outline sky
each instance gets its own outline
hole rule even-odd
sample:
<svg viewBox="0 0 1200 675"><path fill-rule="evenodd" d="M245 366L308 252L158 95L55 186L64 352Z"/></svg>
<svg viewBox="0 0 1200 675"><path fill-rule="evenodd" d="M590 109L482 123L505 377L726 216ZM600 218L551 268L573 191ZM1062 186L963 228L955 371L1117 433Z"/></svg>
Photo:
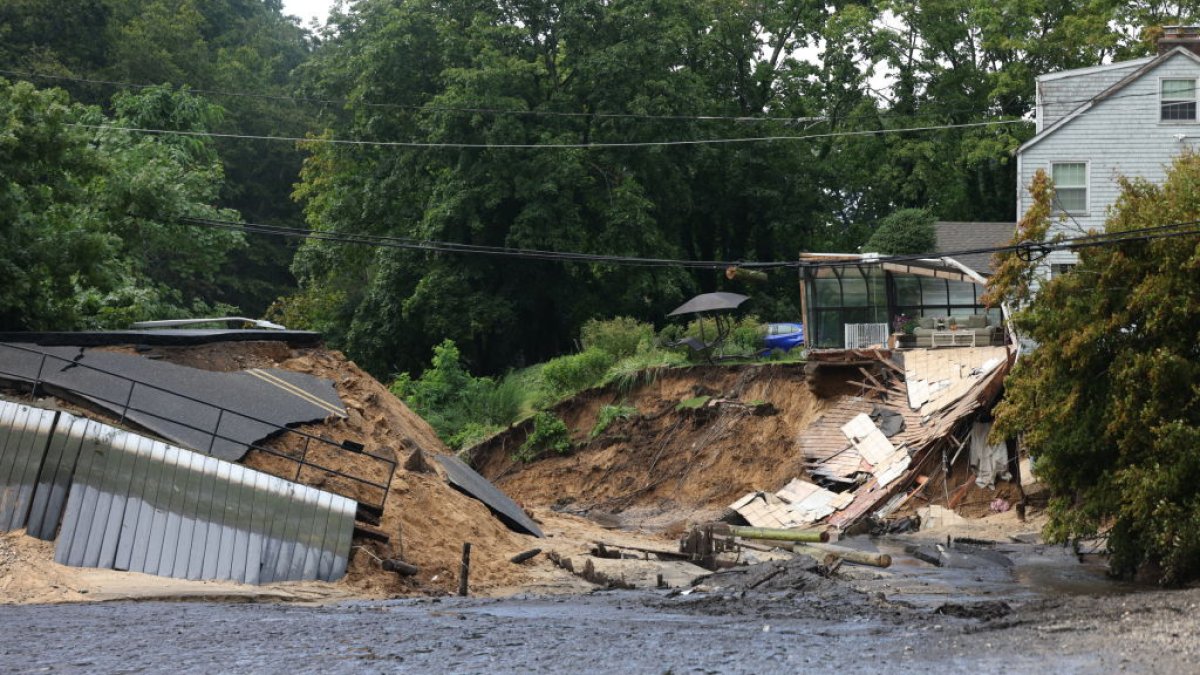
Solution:
<svg viewBox="0 0 1200 675"><path fill-rule="evenodd" d="M300 17L303 25L308 25L312 17L317 17L320 22L324 23L328 15L329 10L336 0L283 0L283 6L286 14L293 15Z"/></svg>

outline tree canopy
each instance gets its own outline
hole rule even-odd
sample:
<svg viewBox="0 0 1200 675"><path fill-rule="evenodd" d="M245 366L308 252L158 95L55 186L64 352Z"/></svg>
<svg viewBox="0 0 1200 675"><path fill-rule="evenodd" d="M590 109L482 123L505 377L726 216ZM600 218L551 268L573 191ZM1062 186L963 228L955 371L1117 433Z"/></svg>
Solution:
<svg viewBox="0 0 1200 675"><path fill-rule="evenodd" d="M1116 245L1079 249L1079 264L1072 272L1037 282L1037 264L1009 255L990 289L995 298L1029 302L1013 317L1017 328L1039 346L1021 359L1006 383L1006 395L996 411L998 432L1020 437L1034 459L1036 473L1057 495L1051 503L1047 533L1056 541L1108 532L1113 570L1127 576L1145 568L1159 571L1165 583L1181 583L1200 576L1200 419L1200 300L1200 244L1194 235L1184 238L1130 238ZM1180 223L1160 234L1196 229L1190 224L1200 220L1200 156L1188 153L1174 161L1163 186L1127 180L1106 229L1110 234ZM1044 237L1050 222L1051 190L1043 173L1034 182L1035 205L1023 224L1021 237ZM1030 283L1041 283L1030 300Z"/></svg>
<svg viewBox="0 0 1200 675"><path fill-rule="evenodd" d="M161 87L119 94L114 101L115 117L107 118L97 108L71 103L64 91L38 90L29 84L0 81L0 237L0 327L5 330L74 329L89 327L123 327L134 321L205 309L223 264L245 242L241 232L215 230L197 231L176 222L179 217L234 218L237 214L213 206L224 176L210 142L193 138L138 137L86 128L107 124L202 129L220 116L220 110L184 91Z"/></svg>
<svg viewBox="0 0 1200 675"><path fill-rule="evenodd" d="M863 247L864 251L886 254L910 254L929 253L935 251L937 242L933 215L924 209L902 209L881 219L878 228Z"/></svg>
<svg viewBox="0 0 1200 675"><path fill-rule="evenodd" d="M854 251L894 212L917 207L945 220L1012 221L1016 175L1009 153L1028 136L1037 74L1148 54L1154 33L1141 27L1194 21L1200 3L1034 0L881 0L827 3L732 3L725 0L451 0L364 0L340 5L327 26L311 31L283 13L279 0L83 0L65 5L40 0L0 3L0 76L66 92L63 106L86 105L109 121L138 119L145 129L179 130L178 122L146 102L119 110L120 98L163 86L221 112L187 122L225 135L204 142L205 192L189 186L189 195L248 222L305 227L331 236L358 235L659 258L740 261L794 260L799 251ZM316 328L378 375L420 369L432 347L453 338L470 366L492 373L570 350L584 321L620 315L652 321L689 294L721 287L719 271L548 262L373 248L324 240L304 243L247 231L244 246L217 246L202 280L186 259L180 277L153 280L180 297L168 305L185 312L192 298L259 314L272 304L288 325ZM754 290L753 310L768 321L794 319L799 311L794 276L780 271ZM110 222L103 231L122 253L79 278L125 275L143 234ZM138 133L104 133L104 164L121 143L141 144ZM26 308L12 310L11 324L37 324ZM55 168L73 181L71 157L50 153L67 163ZM503 148L507 145L558 145L554 148ZM162 138L154 147L185 147ZM196 243L210 235L193 227Z"/></svg>

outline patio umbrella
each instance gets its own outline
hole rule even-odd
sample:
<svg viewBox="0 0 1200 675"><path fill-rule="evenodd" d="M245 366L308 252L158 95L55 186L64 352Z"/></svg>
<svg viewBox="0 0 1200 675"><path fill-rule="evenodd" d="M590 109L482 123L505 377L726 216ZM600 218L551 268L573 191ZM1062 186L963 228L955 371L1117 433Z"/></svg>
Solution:
<svg viewBox="0 0 1200 675"><path fill-rule="evenodd" d="M741 304L748 299L748 296L734 293L722 292L716 292L697 295L668 314L668 316L673 316L686 314L722 310L730 310L735 309Z"/></svg>

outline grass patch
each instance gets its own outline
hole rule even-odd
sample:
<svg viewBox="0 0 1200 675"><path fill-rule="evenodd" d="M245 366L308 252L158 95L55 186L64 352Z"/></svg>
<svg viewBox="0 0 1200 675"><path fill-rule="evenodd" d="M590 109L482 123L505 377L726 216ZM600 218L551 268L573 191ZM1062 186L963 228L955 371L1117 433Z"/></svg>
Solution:
<svg viewBox="0 0 1200 675"><path fill-rule="evenodd" d="M597 437L601 434L614 422L621 419L628 419L638 415L638 410L634 406L620 405L605 405L598 411L597 420L590 433L588 438L593 439Z"/></svg>

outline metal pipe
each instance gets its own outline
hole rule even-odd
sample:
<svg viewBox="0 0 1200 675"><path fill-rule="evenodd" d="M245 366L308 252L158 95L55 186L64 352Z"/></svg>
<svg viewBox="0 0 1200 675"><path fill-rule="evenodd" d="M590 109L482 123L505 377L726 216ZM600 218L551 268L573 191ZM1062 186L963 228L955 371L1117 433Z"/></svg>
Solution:
<svg viewBox="0 0 1200 675"><path fill-rule="evenodd" d="M819 559L826 555L833 555L850 562L885 568L890 566L892 561L889 554L867 552L829 544L797 544L792 547L793 552L807 554Z"/></svg>
<svg viewBox="0 0 1200 675"><path fill-rule="evenodd" d="M777 541L806 542L819 542L828 541L829 535L827 531L809 530L794 530L767 528L744 527L728 525L723 533L719 527L714 527L714 534L722 534L749 539L759 539Z"/></svg>

